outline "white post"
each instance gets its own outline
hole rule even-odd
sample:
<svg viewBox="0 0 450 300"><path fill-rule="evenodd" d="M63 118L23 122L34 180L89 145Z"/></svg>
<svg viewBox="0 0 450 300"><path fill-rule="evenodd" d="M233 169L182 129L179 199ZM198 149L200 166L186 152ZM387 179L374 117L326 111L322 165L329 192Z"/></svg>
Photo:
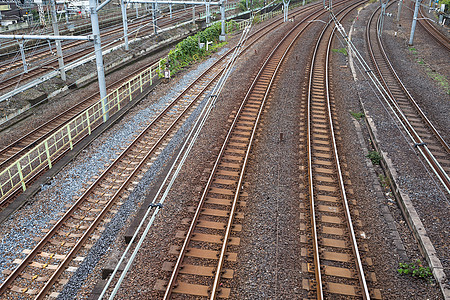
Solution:
<svg viewBox="0 0 450 300"><path fill-rule="evenodd" d="M38 4L38 8L40 23L40 25L45 26L45 18L44 9L42 3L40 4Z"/></svg>
<svg viewBox="0 0 450 300"><path fill-rule="evenodd" d="M96 64L98 76L100 96L102 103L103 119L105 123L109 118L107 98L105 79L101 46L100 32L97 13L96 9L97 5L96 4L96 0L89 0L89 5L91 17L91 21L94 41L94 45L96 58Z"/></svg>
<svg viewBox="0 0 450 300"><path fill-rule="evenodd" d="M418 0L416 0L415 6L414 15L412 23L411 32L410 36L409 45L411 46L413 45L413 41L415 30L416 25L417 21L418 9L419 9L420 1Z"/></svg>
<svg viewBox="0 0 450 300"><path fill-rule="evenodd" d="M210 22L210 6L209 2L205 2L206 8L206 24L209 24Z"/></svg>
<svg viewBox="0 0 450 300"><path fill-rule="evenodd" d="M192 8L192 22L195 26L195 5L193 5Z"/></svg>
<svg viewBox="0 0 450 300"><path fill-rule="evenodd" d="M220 41L224 41L226 40L225 25L225 7L223 1L224 0L221 0L219 6L221 14L221 36L220 34L219 39Z"/></svg>
<svg viewBox="0 0 450 300"><path fill-rule="evenodd" d="M402 7L402 4L403 0L399 0L398 7L397 22L401 21L400 20L400 16Z"/></svg>
<svg viewBox="0 0 450 300"><path fill-rule="evenodd" d="M65 13L66 24L69 24L69 21L68 8L66 3L64 3L64 7Z"/></svg>
<svg viewBox="0 0 450 300"><path fill-rule="evenodd" d="M24 68L24 73L28 73L26 60L23 46L23 41L19 41L19 45L21 54L21 56Z"/></svg>
<svg viewBox="0 0 450 300"><path fill-rule="evenodd" d="M127 51L129 50L128 39L128 31L127 20L126 5L124 1L125 0L122 0L120 1L122 14L123 24L124 38L125 50ZM137 7L135 8L137 9ZM137 14L137 10L136 11Z"/></svg>
<svg viewBox="0 0 450 300"><path fill-rule="evenodd" d="M154 31L155 34L157 34L157 30L156 13L156 7L155 3L152 3L152 19Z"/></svg>
<svg viewBox="0 0 450 300"><path fill-rule="evenodd" d="M172 18L172 4L169 4L170 18L171 20Z"/></svg>
<svg viewBox="0 0 450 300"><path fill-rule="evenodd" d="M56 40L55 42L57 50L57 55L60 73L61 75L61 79L66 82L66 76L64 66L63 55L61 46L61 42L60 40ZM59 31L56 10L55 0L51 0L50 2L51 6L51 11L52 23L53 29L55 36L59 36Z"/></svg>

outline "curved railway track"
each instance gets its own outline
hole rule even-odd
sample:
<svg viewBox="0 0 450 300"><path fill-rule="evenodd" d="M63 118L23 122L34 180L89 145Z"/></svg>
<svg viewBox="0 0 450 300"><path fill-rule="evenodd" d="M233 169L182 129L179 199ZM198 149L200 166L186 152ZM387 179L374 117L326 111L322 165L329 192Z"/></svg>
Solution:
<svg viewBox="0 0 450 300"><path fill-rule="evenodd" d="M326 12L322 10L311 15L299 23L280 41L266 60L255 78L233 120L210 175L187 232L177 233L177 237L185 239L182 246L173 252L179 254L175 263L165 262L163 269L172 271L169 282L158 280L155 288L164 291L164 299L170 299L173 294L207 297L211 299L220 298L227 298L232 290L227 286L227 279L233 278L233 270L227 268L228 263L236 260L235 250L241 240L234 235L241 230L241 226L237 220L243 218L243 214L238 212L240 203L246 195L241 190L248 158L265 103L277 79L282 64L292 45L298 42L301 35L312 23L307 21L313 21Z"/></svg>
<svg viewBox="0 0 450 300"><path fill-rule="evenodd" d="M392 65L384 49L382 39L377 35L378 25L378 21L379 9L374 11L369 20L366 29L366 38L372 63L375 69L377 75L389 95L390 104L413 142L415 147L419 149L438 178L448 193L450 190L450 182L449 178L450 170L450 148L429 119L428 119L404 85Z"/></svg>
<svg viewBox="0 0 450 300"><path fill-rule="evenodd" d="M448 51L450 51L450 39L433 25L429 19L424 15L422 6L419 6L419 11L421 18L418 19L419 24L437 41L440 45Z"/></svg>
<svg viewBox="0 0 450 300"><path fill-rule="evenodd" d="M106 225L132 189L137 185L139 179L181 125L183 120L193 111L203 97L210 91L211 87L218 78L225 63L225 59L232 49L194 82L155 119L144 130L92 184L36 246L31 250L27 252L27 256L14 271L8 271L9 275L0 287L0 295L5 298L25 296L42 299L50 295L56 296L65 282L83 259L80 253L88 251L91 245L89 241L94 241ZM261 30L254 34L252 43L256 42L265 32Z"/></svg>

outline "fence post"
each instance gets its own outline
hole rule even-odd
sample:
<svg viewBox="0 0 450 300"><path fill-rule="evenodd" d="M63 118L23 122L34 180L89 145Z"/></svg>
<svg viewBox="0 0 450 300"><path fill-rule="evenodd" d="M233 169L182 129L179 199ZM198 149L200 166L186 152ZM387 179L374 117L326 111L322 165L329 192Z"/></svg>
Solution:
<svg viewBox="0 0 450 300"><path fill-rule="evenodd" d="M88 133L90 136L91 132L90 117L87 109L86 112L86 116L88 127Z"/></svg>
<svg viewBox="0 0 450 300"><path fill-rule="evenodd" d="M46 140L45 143L45 149L47 157L48 165L50 170L52 167L52 165L50 157L49 149L48 144L48 140Z"/></svg>
<svg viewBox="0 0 450 300"><path fill-rule="evenodd" d="M132 96L131 85L131 81L132 80L128 81L128 88L129 92L130 102L132 101Z"/></svg>
<svg viewBox="0 0 450 300"><path fill-rule="evenodd" d="M141 94L143 92L142 81L142 71L139 75L140 89Z"/></svg>
<svg viewBox="0 0 450 300"><path fill-rule="evenodd" d="M19 176L23 190L24 191L26 190L26 186L24 180L20 163L20 161L16 161L18 162L16 163L19 175ZM11 175L9 172L10 176L11 178Z"/></svg>
<svg viewBox="0 0 450 300"><path fill-rule="evenodd" d="M116 91L116 97L118 105L118 110L122 109L120 107L120 101L119 92L119 88L117 88Z"/></svg>
<svg viewBox="0 0 450 300"><path fill-rule="evenodd" d="M72 140L70 129L70 123L66 126L67 128L69 140L70 146L71 151L73 149L73 145Z"/></svg>

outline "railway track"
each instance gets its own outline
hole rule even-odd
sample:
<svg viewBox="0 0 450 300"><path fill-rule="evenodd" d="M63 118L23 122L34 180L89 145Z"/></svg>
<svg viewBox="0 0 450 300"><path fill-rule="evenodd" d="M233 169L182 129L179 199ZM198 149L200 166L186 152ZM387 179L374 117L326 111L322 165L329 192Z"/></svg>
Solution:
<svg viewBox="0 0 450 300"><path fill-rule="evenodd" d="M206 95L217 78L224 63L224 58L206 71L155 118L89 187L83 194L36 246L0 286L0 295L5 298L29 295L38 299L44 298L50 294L57 295L58 291L70 276L70 274L83 259L75 257L79 251L88 251L89 247L83 249L90 240L95 239L94 234L101 234L101 227L106 225L135 186L162 149L181 126L183 121L199 104L201 99Z"/></svg>
<svg viewBox="0 0 450 300"><path fill-rule="evenodd" d="M45 140L51 133L61 129L71 120L70 116L74 116L81 111L81 107L88 105L88 102L84 102L79 106L77 105L73 107L74 111L70 109L51 120L45 123L25 136L12 143L0 151L0 170L5 168L9 165L14 162L16 158L20 157L20 154L26 153L27 149L32 148L41 141ZM21 193L22 189L19 187L0 203L0 210L1 210L8 205ZM26 183L26 187L48 169L42 168L38 171L34 171L30 178ZM65 146L66 150L58 156L62 158L75 144ZM127 98L127 88L125 85L119 92L123 97ZM95 127L102 124L97 122L98 123L91 122L90 126ZM275 23L280 21L271 21L264 27L271 26ZM131 95L135 96L140 91L133 91ZM75 140L77 144L85 135ZM90 97L87 101L94 101L94 98ZM120 103L121 106L124 106L124 103ZM308 10L313 8L307 8ZM7 187L3 187L4 190Z"/></svg>
<svg viewBox="0 0 450 300"><path fill-rule="evenodd" d="M33 129L17 140L0 150L0 171L7 167L27 151L45 139L57 130L66 124L75 116L82 112L100 99L99 92L92 95L45 122L37 128ZM118 87L123 83L137 75L148 67L146 66L135 71L131 74L107 86L107 91L111 91ZM151 65L157 62L152 62Z"/></svg>
<svg viewBox="0 0 450 300"><path fill-rule="evenodd" d="M379 9L374 11L369 20L366 29L366 38L369 50L371 62L379 79L389 95L389 103L413 142L415 147L421 152L433 171L447 191L450 192L450 182L449 178L450 170L450 148L446 142L423 112L402 82L400 78L394 69L384 49L382 40L377 33Z"/></svg>
<svg viewBox="0 0 450 300"><path fill-rule="evenodd" d="M155 289L164 291L164 299L170 299L174 294L198 297L207 297L211 299L229 297L231 290L227 285L227 280L233 278L234 269L228 268L236 259L236 250L240 243L240 239L236 236L241 229L240 221L244 215L238 209L247 195L241 190L249 155L264 106L274 84L276 83L281 66L292 45L298 42L302 33L311 25L311 21L315 20L326 12L322 10L310 15L294 26L277 45L266 60L255 78L234 118L212 169L198 205L194 210L194 215L186 232L178 232L176 237L184 239L181 247L172 247L172 254L177 254L176 263L164 262L163 270L172 270L169 281L158 280Z"/></svg>
<svg viewBox="0 0 450 300"><path fill-rule="evenodd" d="M312 242L310 249L312 256L308 265L308 271L314 274L314 280L309 283L310 293L309 297L319 299L381 299L379 290L369 291L364 270L354 226L349 202L353 196L351 186L345 179L342 163L338 153L337 140L338 134L333 114L334 106L334 99L332 95L330 80L330 68L329 64L331 49L335 29L331 20L323 29L317 40L313 55L310 63L308 84L304 95L307 118L305 126L306 130L307 168L307 192L310 227L309 237ZM339 12L341 20L360 4L355 2Z"/></svg>
<svg viewBox="0 0 450 300"><path fill-rule="evenodd" d="M421 16L422 17L418 19L419 24L439 43L442 47L448 51L450 51L450 42L449 38L445 35L433 25L429 19L424 15L422 6L419 7L419 12Z"/></svg>
<svg viewBox="0 0 450 300"><path fill-rule="evenodd" d="M0 295L5 298L30 297L41 299L49 296L57 296L64 284L83 259L82 253L86 253L101 233L104 228L142 176L185 119L193 111L217 80L225 63L225 59L232 49L195 81L155 119L144 130L119 156L88 188L83 194L35 247L27 253L27 257L13 270L8 272L9 276L0 287ZM258 35L254 35L253 44L264 34L261 29Z"/></svg>

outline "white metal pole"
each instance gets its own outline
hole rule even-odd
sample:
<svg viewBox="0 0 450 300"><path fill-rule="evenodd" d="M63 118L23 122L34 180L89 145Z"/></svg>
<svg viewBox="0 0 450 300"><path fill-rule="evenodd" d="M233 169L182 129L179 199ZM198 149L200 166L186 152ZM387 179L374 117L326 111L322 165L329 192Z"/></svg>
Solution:
<svg viewBox="0 0 450 300"><path fill-rule="evenodd" d="M154 31L155 34L157 34L157 30L156 15L156 7L155 3L152 3L152 19Z"/></svg>
<svg viewBox="0 0 450 300"><path fill-rule="evenodd" d="M94 44L96 60L96 65L97 69L99 86L100 96L102 104L103 119L105 123L109 117L108 109L108 105L106 97L107 96L104 70L102 53L101 46L100 32L97 12L96 9L97 3L96 5L96 0L89 0L89 5L91 17L91 21L94 40Z"/></svg>
<svg viewBox="0 0 450 300"><path fill-rule="evenodd" d="M127 51L129 50L128 39L128 31L127 18L126 5L124 1L125 0L121 0L121 7L123 23L124 38L125 50ZM137 13L137 6L136 8L136 15Z"/></svg>
<svg viewBox="0 0 450 300"><path fill-rule="evenodd" d="M68 8L66 3L64 3L64 7L65 13L66 24L69 24L69 21Z"/></svg>
<svg viewBox="0 0 450 300"><path fill-rule="evenodd" d="M61 43L60 39L55 41L57 51L57 55L59 67L61 78L64 81L66 81L66 76L64 66L63 54L62 52ZM59 36L58 19L57 21L56 9L55 0L50 0L51 8L52 25L55 36Z"/></svg>
<svg viewBox="0 0 450 300"><path fill-rule="evenodd" d="M401 21L400 20L400 16L402 7L402 4L403 0L399 0L398 7L397 22Z"/></svg>
<svg viewBox="0 0 450 300"><path fill-rule="evenodd" d="M172 4L169 4L170 18L171 20L172 18Z"/></svg>
<svg viewBox="0 0 450 300"><path fill-rule="evenodd" d="M416 0L415 6L414 15L412 23L411 32L410 36L409 45L411 46L413 45L413 41L415 30L416 25L417 21L418 9L419 9L420 1L418 0Z"/></svg>
<svg viewBox="0 0 450 300"><path fill-rule="evenodd" d="M224 41L226 40L225 27L225 7L223 1L224 0L221 0L219 6L221 14L221 36L220 34L219 39L220 41Z"/></svg>
<svg viewBox="0 0 450 300"><path fill-rule="evenodd" d="M21 56L24 68L24 73L28 73L26 60L23 46L23 41L19 41L19 44Z"/></svg>
<svg viewBox="0 0 450 300"><path fill-rule="evenodd" d="M209 24L210 22L210 6L208 2L205 2L206 8L206 23Z"/></svg>

